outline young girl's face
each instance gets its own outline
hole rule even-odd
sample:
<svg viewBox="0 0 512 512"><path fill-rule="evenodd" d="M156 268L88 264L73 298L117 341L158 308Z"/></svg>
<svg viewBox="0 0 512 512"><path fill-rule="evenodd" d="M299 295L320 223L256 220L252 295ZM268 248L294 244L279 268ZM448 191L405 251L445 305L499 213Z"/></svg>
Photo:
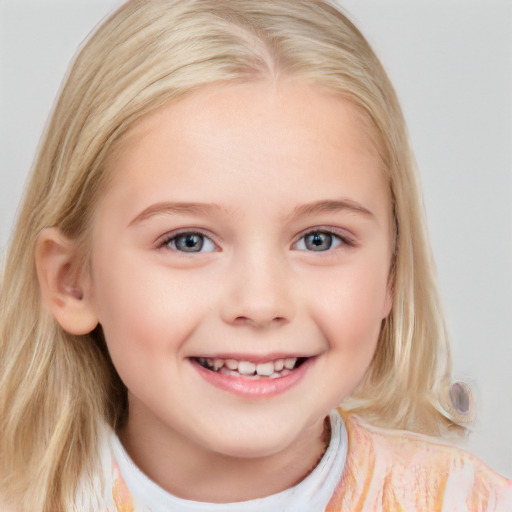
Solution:
<svg viewBox="0 0 512 512"><path fill-rule="evenodd" d="M144 118L124 139L111 166L112 179L96 212L92 235L92 267L87 295L104 332L110 355L129 392L129 417L125 435L128 445L145 444L142 457L159 456L164 447L173 448L173 459L214 453L247 458L308 452L320 437L325 416L350 393L362 379L374 355L382 320L388 315L391 305L388 278L393 246L390 193L372 137L349 102L314 87L290 81L233 85L209 86Z"/></svg>

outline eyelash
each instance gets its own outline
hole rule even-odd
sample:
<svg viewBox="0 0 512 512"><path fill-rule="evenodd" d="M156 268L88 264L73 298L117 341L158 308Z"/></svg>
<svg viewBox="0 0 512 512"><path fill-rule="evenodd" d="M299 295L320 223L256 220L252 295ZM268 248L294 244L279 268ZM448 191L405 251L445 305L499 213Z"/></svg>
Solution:
<svg viewBox="0 0 512 512"><path fill-rule="evenodd" d="M188 231L183 231L166 235L162 240L158 242L158 247L164 249L168 249L172 251L184 253L192 253L213 252L219 248L215 241L213 241L211 237L202 232L198 230L186 230ZM199 251L191 251L181 250L176 246L176 242L182 237L187 237L185 236L194 237L201 237L202 243ZM201 250L205 242L206 241L211 244L213 250L203 251ZM175 247L171 247L171 243L173 243Z"/></svg>
<svg viewBox="0 0 512 512"><path fill-rule="evenodd" d="M311 229L302 233L298 239L292 245L292 249L301 251L314 252L329 252L338 247L343 246L348 248L356 246L355 241L346 235L342 235L337 231L332 229L319 227L320 228ZM162 240L158 242L158 247L182 253L193 253L214 252L219 249L217 243L208 235L198 230L190 230L188 231L182 231L166 235ZM201 245L198 251L190 250L190 251L179 249L176 245L181 237L200 237L201 241ZM307 241L307 236L318 236L318 235L330 237L329 246L325 249L316 250L308 248ZM204 246L205 242L211 244L207 251L202 250ZM304 248L298 247L302 244ZM334 247L331 245L334 243Z"/></svg>
<svg viewBox="0 0 512 512"><path fill-rule="evenodd" d="M339 247L346 248L354 247L356 243L354 239L331 228L317 227L319 228L310 229L302 233L292 247L294 247L298 250L313 252L329 252ZM317 236L319 235L326 235L331 238L331 244L326 249L317 251L307 248L307 236ZM305 248L297 248L301 241ZM337 245L332 246L333 242Z"/></svg>

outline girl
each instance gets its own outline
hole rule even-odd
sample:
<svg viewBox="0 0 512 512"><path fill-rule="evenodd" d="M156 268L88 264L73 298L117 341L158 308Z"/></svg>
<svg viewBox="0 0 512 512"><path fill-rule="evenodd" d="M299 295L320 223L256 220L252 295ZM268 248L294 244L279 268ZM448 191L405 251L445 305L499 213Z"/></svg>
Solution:
<svg viewBox="0 0 512 512"><path fill-rule="evenodd" d="M76 59L43 140L7 260L1 294L0 492L3 510L29 511L256 510L512 510L512 484L470 455L426 436L462 433L471 414L464 386L449 386L449 353L405 126L395 94L379 62L359 32L335 6L322 0L131 0L97 30Z"/></svg>

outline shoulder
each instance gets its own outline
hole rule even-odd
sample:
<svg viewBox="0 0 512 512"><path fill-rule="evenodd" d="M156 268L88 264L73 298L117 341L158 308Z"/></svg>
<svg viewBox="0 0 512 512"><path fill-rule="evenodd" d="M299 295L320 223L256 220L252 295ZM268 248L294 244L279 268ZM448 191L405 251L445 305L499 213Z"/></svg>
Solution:
<svg viewBox="0 0 512 512"><path fill-rule="evenodd" d="M103 425L100 429L98 441L96 463L93 469L82 477L78 483L75 495L73 512L91 511L98 512L116 512L120 511L131 512L133 509L118 507L119 503L124 505L125 493L124 495L125 485L120 473L114 451L114 447L117 441L117 436L109 426Z"/></svg>
<svg viewBox="0 0 512 512"><path fill-rule="evenodd" d="M512 510L512 482L491 470L478 458L466 451L433 438L409 432L381 429L365 425L357 416L343 414L347 430L349 447L345 469L337 491L338 500L356 502L374 506L371 510L430 510L435 511L462 510L503 511Z"/></svg>

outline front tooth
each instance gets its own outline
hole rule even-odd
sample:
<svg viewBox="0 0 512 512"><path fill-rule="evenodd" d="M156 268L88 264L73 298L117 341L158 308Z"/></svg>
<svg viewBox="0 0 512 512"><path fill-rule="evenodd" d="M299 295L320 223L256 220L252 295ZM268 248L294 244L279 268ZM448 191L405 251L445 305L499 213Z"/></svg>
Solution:
<svg viewBox="0 0 512 512"><path fill-rule="evenodd" d="M239 365L238 361L233 359L228 359L224 361L225 366L226 366L231 370L237 370Z"/></svg>
<svg viewBox="0 0 512 512"><path fill-rule="evenodd" d="M297 358L288 358L284 360L284 367L290 370L292 370L294 367L297 361Z"/></svg>
<svg viewBox="0 0 512 512"><path fill-rule="evenodd" d="M269 376L273 374L274 372L274 364L271 360L270 362L263 363L259 363L256 367L256 371L258 375L263 376Z"/></svg>
<svg viewBox="0 0 512 512"><path fill-rule="evenodd" d="M238 372L243 375L253 375L256 369L256 365L253 363L245 361L240 361L238 364Z"/></svg>

